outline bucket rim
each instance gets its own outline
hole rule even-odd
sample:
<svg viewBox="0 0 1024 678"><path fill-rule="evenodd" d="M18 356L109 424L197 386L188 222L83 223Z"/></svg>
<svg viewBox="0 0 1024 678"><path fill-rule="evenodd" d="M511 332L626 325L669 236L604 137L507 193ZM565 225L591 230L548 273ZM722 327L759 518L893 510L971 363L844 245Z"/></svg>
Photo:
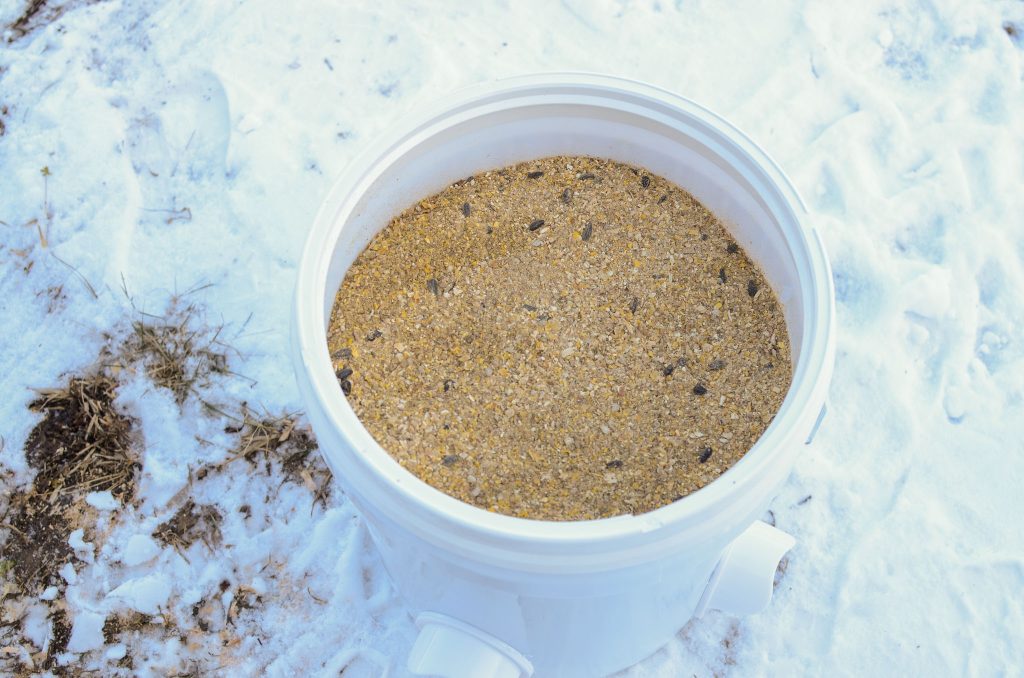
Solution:
<svg viewBox="0 0 1024 678"><path fill-rule="evenodd" d="M506 78L463 88L430 106L422 107L388 129L359 153L328 191L306 240L297 275L293 324L296 373L309 410L319 410L353 453L344 459L359 466L350 470L362 480L379 486L342 482L361 506L371 506L432 543L472 545L487 543L502 550L536 547L550 555L560 546L581 547L588 544L600 550L623 540L648 542L656 533L687 531L690 538L720 534L722 527L715 519L739 493L754 487L757 478L775 458L773 447L804 444L793 435L810 429L825 399L834 360L835 309L831 270L820 235L807 221L807 208L785 173L754 141L727 120L693 101L656 86L622 78L591 73L558 72ZM806 314L801 350L788 394L770 426L742 458L711 483L677 501L647 513L581 521L551 521L517 517L487 511L450 496L419 479L390 456L366 430L337 386L327 347L324 306L328 269L346 217L398 148L438 132L438 128L491 106L566 95L625 101L701 125L758 172L775 191L776 204L796 225L797 244L807 262L807 276L800 276ZM325 456L337 453L329 447L322 447Z"/></svg>

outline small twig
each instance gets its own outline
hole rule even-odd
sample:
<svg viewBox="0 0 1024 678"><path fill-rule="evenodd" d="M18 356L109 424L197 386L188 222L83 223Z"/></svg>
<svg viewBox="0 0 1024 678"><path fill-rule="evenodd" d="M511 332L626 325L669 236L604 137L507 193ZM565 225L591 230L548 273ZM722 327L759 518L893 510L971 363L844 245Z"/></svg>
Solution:
<svg viewBox="0 0 1024 678"><path fill-rule="evenodd" d="M134 301L130 295L127 286L126 280L122 271L120 274L121 282L121 287L122 291L126 298L129 302L133 309L135 309Z"/></svg>
<svg viewBox="0 0 1024 678"><path fill-rule="evenodd" d="M43 205L44 209L44 214L49 218L48 199L48 178L51 174L51 173L47 165L40 169L40 172L44 180L44 201Z"/></svg>
<svg viewBox="0 0 1024 678"><path fill-rule="evenodd" d="M62 259L52 251L49 253L58 261L73 271L83 283L92 295L94 299L98 299L98 294L95 289L84 276L78 270L78 269Z"/></svg>
<svg viewBox="0 0 1024 678"><path fill-rule="evenodd" d="M28 535L24 532L8 522L4 522L0 524L0 528L4 529L8 529L12 531L21 537L27 542L29 541Z"/></svg>
<svg viewBox="0 0 1024 678"><path fill-rule="evenodd" d="M213 287L213 283L208 282L206 283L197 283L197 285L187 290L180 295L182 296L186 296L197 293L203 290Z"/></svg>

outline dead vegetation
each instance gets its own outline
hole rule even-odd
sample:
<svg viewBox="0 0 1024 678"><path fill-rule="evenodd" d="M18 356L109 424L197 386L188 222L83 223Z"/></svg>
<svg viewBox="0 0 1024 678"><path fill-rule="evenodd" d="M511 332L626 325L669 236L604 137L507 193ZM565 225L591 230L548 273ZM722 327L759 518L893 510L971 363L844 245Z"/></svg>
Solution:
<svg viewBox="0 0 1024 678"><path fill-rule="evenodd" d="M202 541L211 552L221 545L222 539L220 528L223 517L219 510L211 505L197 505L192 499L188 499L184 505L167 521L161 524L152 535L165 546L173 546L184 558L184 553L195 541Z"/></svg>
<svg viewBox="0 0 1024 678"><path fill-rule="evenodd" d="M72 378L66 387L39 391L40 397L30 404L30 408L46 415L28 437L25 449L27 462L38 471L32 488L47 504L55 507L59 495L107 490L122 503L131 499L134 492L134 475L139 466L131 449L132 421L114 408L117 385L113 379L100 374L87 377Z"/></svg>
<svg viewBox="0 0 1024 678"><path fill-rule="evenodd" d="M113 644L120 641L122 634L135 632L143 629L152 623L152 616L132 610L118 614L108 616L103 624L102 631L104 639L107 644Z"/></svg>
<svg viewBox="0 0 1024 678"><path fill-rule="evenodd" d="M242 458L254 463L260 458L268 459L279 458L285 472L294 479L308 458L311 452L318 448L307 431L297 427L297 419L292 415L286 414L279 416L265 415L261 417L254 416L251 410L243 403L240 419L242 425L225 427L226 433L239 433L239 443L229 461Z"/></svg>
<svg viewBox="0 0 1024 678"><path fill-rule="evenodd" d="M65 606L53 606L47 616L50 626L49 637L45 646L37 651L34 645L16 633L25 614L25 607L5 605L0 623L0 671L7 671L1 675L23 677L45 675L65 676L70 674L67 667L56 664L57 657L66 650L71 634L72 626ZM16 607L20 609L14 615L8 614Z"/></svg>
<svg viewBox="0 0 1024 678"><path fill-rule="evenodd" d="M138 465L132 446L134 422L115 408L117 383L101 373L69 378L66 386L38 391L39 395L28 407L44 416L30 433L23 448L27 463L36 473L29 488L7 492L0 521L0 582L2 590L4 636L15 633L14 642L3 648L13 650L2 658L14 673L28 675L42 669L62 676L68 669L55 664L55 657L66 649L72 628L63 605L50 606L50 640L46 648L29 650L33 644L16 635L22 621L20 614L8 619L7 611L24 610L26 603L48 586L64 587L60 569L74 557L68 541L72 530L91 527L96 512L84 502L85 495L94 491L108 491L122 503L133 499Z"/></svg>
<svg viewBox="0 0 1024 678"><path fill-rule="evenodd" d="M42 662L41 668L45 670L52 670L59 675L66 674L66 670L58 670L64 667L55 667L55 661L58 655L66 650L71 635L72 627L66 611L62 608L57 608L50 614L51 628L51 639L46 651L46 655Z"/></svg>
<svg viewBox="0 0 1024 678"><path fill-rule="evenodd" d="M30 489L11 493L0 528L5 562L18 587L25 592L34 593L57 581L58 570L72 557L67 538L76 527L76 519L88 512L83 500L86 493L107 490L123 504L134 496L136 473L140 466L131 447L133 422L115 409L116 383L104 375L71 378L65 387L39 391L39 396L29 407L45 415L28 436L24 449L27 462L36 472Z"/></svg>
<svg viewBox="0 0 1024 678"><path fill-rule="evenodd" d="M30 0L27 4L21 15L7 27L12 31L13 35L9 41L12 42L17 39L25 36L35 28L36 20L46 7L47 3L46 0Z"/></svg>
<svg viewBox="0 0 1024 678"><path fill-rule="evenodd" d="M94 4L100 0L66 0L62 1L36 0L28 0L21 14L12 22L5 27L10 33L7 42L12 43L57 20L69 10L81 5Z"/></svg>
<svg viewBox="0 0 1024 678"><path fill-rule="evenodd" d="M237 586L226 614L226 621L232 625L243 611L257 609L263 604L263 598L256 590L245 586Z"/></svg>
<svg viewBox="0 0 1024 678"><path fill-rule="evenodd" d="M213 375L229 374L227 367L227 347L219 341L221 327L210 329L203 323L196 305L191 304L178 308L173 304L165 316L142 315L132 323L132 333L123 345L121 352L123 360L129 363L140 363L154 383L172 392L179 405L200 388L208 386Z"/></svg>
<svg viewBox="0 0 1024 678"><path fill-rule="evenodd" d="M262 461L269 476L274 474L273 464L279 464L284 480L303 485L314 494L314 503L325 503L330 491L331 473L320 456L312 454L318 448L308 429L298 427L298 418L292 414L256 416L244 402L236 423L226 427L225 432L239 434L239 440L230 457L215 466L218 470L239 459L245 459L255 466Z"/></svg>
<svg viewBox="0 0 1024 678"><path fill-rule="evenodd" d="M36 475L29 486L15 489L12 473L0 478L0 581L0 602L5 610L0 622L0 675L32 675L46 669L60 676L72 669L55 664L55 656L65 650L70 636L70 620L60 568L76 560L68 539L74 529L85 528L87 541L102 547L103 535L90 534L98 512L83 500L89 492L108 490L123 506L135 500L141 438L135 431L136 422L115 407L120 379L143 370L154 384L171 392L179 405L194 397L204 406L204 416L220 419L231 438L225 461L201 466L177 501L181 506L151 533L158 543L175 548L182 556L200 541L214 558L224 548L223 513L217 505L196 503L194 482L218 476L228 465L244 459L256 476L304 485L313 494L313 506L329 498L331 475L319 454L313 437L294 414L258 413L243 402L209 403L210 387L219 374L243 379L228 369L229 346L219 340L221 328L208 325L201 309L176 297L163 317L136 312L126 338L112 336L91 369L69 378L63 386L41 390L29 407L43 416L24 443L24 456ZM106 644L137 642L139 637L165 637L178 631L138 613L122 613L107 618L103 631ZM227 631L223 624L233 625L263 603L260 593L240 586L217 631L205 617L194 632L201 637L219 634L222 642L239 643L238 631ZM46 606L51 633L46 647L37 647L24 635L25 611L33 605ZM111 669L132 671L138 659L130 652L107 666ZM58 588L57 599L40 601L38 595L50 585ZM115 511L113 521L121 520L123 515Z"/></svg>

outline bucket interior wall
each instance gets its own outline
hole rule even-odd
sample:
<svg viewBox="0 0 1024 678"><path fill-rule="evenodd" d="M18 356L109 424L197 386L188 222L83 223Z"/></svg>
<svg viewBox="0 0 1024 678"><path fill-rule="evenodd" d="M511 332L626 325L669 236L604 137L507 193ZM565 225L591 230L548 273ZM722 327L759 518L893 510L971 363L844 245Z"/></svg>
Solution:
<svg viewBox="0 0 1024 678"><path fill-rule="evenodd" d="M709 131L697 126L684 132L631 111L608 108L606 101L604 107L579 104L536 104L475 115L438 130L412 137L378 162L375 178L342 230L328 272L324 313L328 321L333 299L350 264L392 218L420 200L471 174L536 158L558 155L581 155L608 158L640 166L671 181L693 194L724 223L750 257L761 267L783 306L795 364L798 360L804 329L798 267L782 230L796 225L780 223L778 205L767 204L763 196L776 192L750 159L732 154Z"/></svg>

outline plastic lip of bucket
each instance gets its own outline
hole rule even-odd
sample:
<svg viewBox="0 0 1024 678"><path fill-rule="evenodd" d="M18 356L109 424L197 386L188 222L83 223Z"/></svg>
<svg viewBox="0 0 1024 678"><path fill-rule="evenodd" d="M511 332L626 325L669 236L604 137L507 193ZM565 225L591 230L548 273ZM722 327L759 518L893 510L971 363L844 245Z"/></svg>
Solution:
<svg viewBox="0 0 1024 678"><path fill-rule="evenodd" d="M786 176L760 148L730 123L691 101L649 85L599 75L570 73L521 77L461 90L439 107L418 111L394 133L369 146L352 164L330 192L318 214L303 253L297 281L293 338L299 383L318 437L328 430L351 451L340 464L333 461L331 446L322 447L335 469L344 468L340 481L361 508L370 507L425 541L455 555L513 570L574 573L612 569L650 560L685 543L700 543L742 531L734 516L764 503L788 475L795 454L793 438L806 439L824 403L834 359L834 307L831 272L819 235L801 222L807 211ZM695 493L649 513L588 521L540 521L495 514L459 501L422 482L392 459L363 427L336 383L325 337L330 307L345 269L387 220L347 237L345 226L366 218L374 187L393 164L448 135L487 133L488 124L501 125L550 108L550 115L583 116L591 109L611 115L609 125L646 125L652 134L674 131L687 137L698 151L732 173L731 180L749 186L748 198L759 201L783 232L774 237L791 261L780 264L796 282L795 297L783 299L793 344L795 367L792 386L774 420L752 449L722 476ZM522 160L561 152L534 153L527 143L520 149L504 151L504 156ZM433 190L439 190L459 177L439 170ZM477 170L511 163L480 157ZM410 204L394 204L379 208L393 216ZM755 247L752 255L775 281ZM664 162L647 168L666 176ZM346 248L347 262L339 262L339 248ZM798 305L798 318L790 318L788 311ZM745 247L757 244L736 234ZM610 158L618 141L610 139Z"/></svg>

